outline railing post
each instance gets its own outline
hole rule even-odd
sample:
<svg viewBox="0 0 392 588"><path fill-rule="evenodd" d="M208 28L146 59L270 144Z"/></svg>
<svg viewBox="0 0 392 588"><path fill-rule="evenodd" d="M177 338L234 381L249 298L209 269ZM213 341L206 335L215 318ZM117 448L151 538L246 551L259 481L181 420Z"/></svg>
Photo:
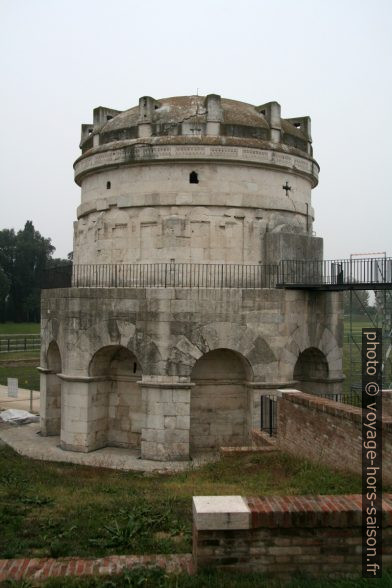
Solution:
<svg viewBox="0 0 392 588"><path fill-rule="evenodd" d="M260 429L263 430L264 428L264 397L265 396L261 395L260 400Z"/></svg>
<svg viewBox="0 0 392 588"><path fill-rule="evenodd" d="M272 415L273 407L273 401L269 396L269 435L272 436L273 430L273 413Z"/></svg>

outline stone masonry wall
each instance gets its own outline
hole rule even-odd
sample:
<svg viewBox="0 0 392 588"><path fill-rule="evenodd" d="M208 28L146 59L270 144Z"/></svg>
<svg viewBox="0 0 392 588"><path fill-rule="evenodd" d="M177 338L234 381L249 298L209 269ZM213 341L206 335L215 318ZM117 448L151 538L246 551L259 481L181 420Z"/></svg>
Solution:
<svg viewBox="0 0 392 588"><path fill-rule="evenodd" d="M50 398L48 367L48 347L55 340L61 357L61 447L76 451L91 451L109 444L139 446L139 438L144 459L188 459L190 436L192 445L196 435L192 428L208 424L207 445L245 445L251 428L260 428L260 399L262 395L293 384L294 367L300 353L310 347L319 349L328 363L331 387L342 377L342 359L341 298L339 293L308 293L273 289L109 288L80 288L44 291L42 298L42 325L41 373L47 384L43 400ZM128 364L133 378L132 366L137 365L134 381L122 382L123 373L109 370L108 358L114 349ZM49 404L41 409L43 431L48 431L50 419L59 418ZM214 365L204 361L212 352L221 354ZM228 371L234 367L233 356L243 366L237 375ZM228 350L233 355L226 363L222 358ZM113 396L115 381L118 395ZM203 363L202 373L196 368ZM225 410L226 417L218 420Z"/></svg>
<svg viewBox="0 0 392 588"><path fill-rule="evenodd" d="M125 380L123 381L111 382L111 389L108 398L108 444L121 447L135 447L140 446L141 429L144 424L145 416L145 408L143 407L140 388L136 381Z"/></svg>
<svg viewBox="0 0 392 588"><path fill-rule="evenodd" d="M294 455L307 458L325 464L334 468L361 474L362 453L361 436L361 408L335 402L331 400L293 390L280 391L281 396L278 400L278 445L282 450ZM384 416L383 421L383 479L385 483L392 483L392 417Z"/></svg>

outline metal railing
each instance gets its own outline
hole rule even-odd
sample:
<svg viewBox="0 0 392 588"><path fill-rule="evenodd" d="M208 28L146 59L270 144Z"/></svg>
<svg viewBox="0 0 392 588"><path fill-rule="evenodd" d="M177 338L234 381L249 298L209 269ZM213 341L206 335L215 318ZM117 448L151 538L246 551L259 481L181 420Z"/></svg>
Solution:
<svg viewBox="0 0 392 588"><path fill-rule="evenodd" d="M260 405L260 416L261 430L267 433L271 436L276 436L277 432L277 397L270 395L262 395Z"/></svg>
<svg viewBox="0 0 392 588"><path fill-rule="evenodd" d="M170 263L154 263L152 264L78 264L48 269L43 276L42 283L42 289L77 287L113 287L117 288L128 287L177 287L200 288L268 288L275 287L278 275L278 265L212 264Z"/></svg>
<svg viewBox="0 0 392 588"><path fill-rule="evenodd" d="M338 402L358 407L362 407L362 396L360 391L357 393L353 392L347 393L325 393L317 395L318 396Z"/></svg>
<svg viewBox="0 0 392 588"><path fill-rule="evenodd" d="M363 259L327 260L323 261L305 260L283 260L278 264L263 265L237 264L152 263L144 264L77 264L48 268L43 275L41 283L43 289L77 287L177 287L200 288L267 288L342 289L392 289L392 258L371 258Z"/></svg>
<svg viewBox="0 0 392 588"><path fill-rule="evenodd" d="M5 334L0 336L0 353L8 353L22 351L36 350L40 349L40 334L11 334L9 335Z"/></svg>
<svg viewBox="0 0 392 588"><path fill-rule="evenodd" d="M344 289L349 287L361 289L361 286L371 286L375 288L392 288L392 258L378 258L327 260L314 261L310 260L284 260L280 262L279 267L278 287L296 286L309 287L316 287L329 286Z"/></svg>

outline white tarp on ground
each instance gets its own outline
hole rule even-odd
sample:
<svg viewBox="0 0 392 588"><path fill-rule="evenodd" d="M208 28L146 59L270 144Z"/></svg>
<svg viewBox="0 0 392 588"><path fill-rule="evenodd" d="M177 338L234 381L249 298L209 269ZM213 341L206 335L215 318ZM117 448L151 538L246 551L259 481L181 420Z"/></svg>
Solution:
<svg viewBox="0 0 392 588"><path fill-rule="evenodd" d="M27 411L18 409L10 409L0 412L0 421L6 422L12 424L16 424L21 425L39 421L39 416L33 414Z"/></svg>

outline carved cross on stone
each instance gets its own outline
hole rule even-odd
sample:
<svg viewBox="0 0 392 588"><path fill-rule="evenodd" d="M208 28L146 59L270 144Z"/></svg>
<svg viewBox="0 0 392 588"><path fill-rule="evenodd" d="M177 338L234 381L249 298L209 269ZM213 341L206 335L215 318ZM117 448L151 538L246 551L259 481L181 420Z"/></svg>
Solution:
<svg viewBox="0 0 392 588"><path fill-rule="evenodd" d="M282 190L283 188L286 192L286 196L288 196L288 192L291 191L292 188L291 187L288 183L288 181L286 181L286 185L282 186Z"/></svg>

